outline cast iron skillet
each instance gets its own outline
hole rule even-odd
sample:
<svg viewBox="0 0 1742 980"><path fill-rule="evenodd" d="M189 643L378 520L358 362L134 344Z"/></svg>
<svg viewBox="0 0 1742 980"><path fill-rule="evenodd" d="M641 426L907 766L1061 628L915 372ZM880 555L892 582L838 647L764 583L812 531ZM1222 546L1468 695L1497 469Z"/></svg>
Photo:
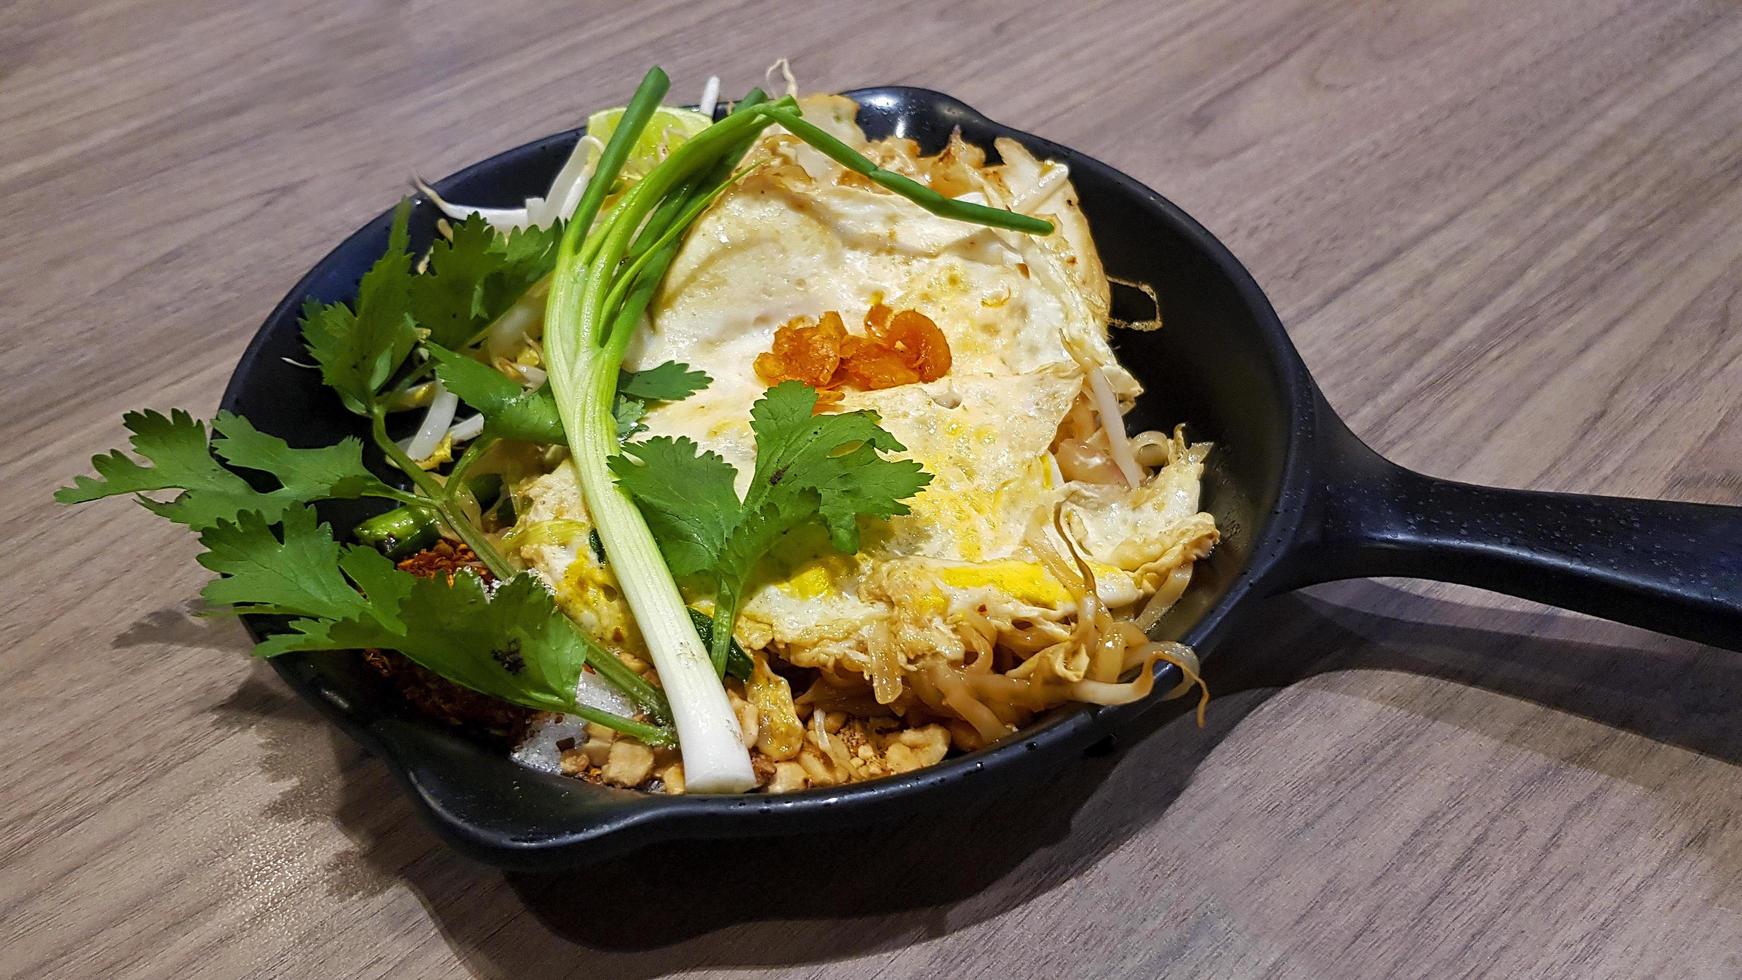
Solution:
<svg viewBox="0 0 1742 980"><path fill-rule="evenodd" d="M1493 489L1434 479L1396 466L1367 449L1328 408L1258 285L1218 240L1163 197L1090 157L991 121L955 99L923 89L891 87L853 91L868 134L909 136L934 153L958 126L969 141L989 148L995 136L1015 137L1040 156L1067 162L1110 275L1153 284L1163 299L1164 330L1116 333L1120 356L1149 389L1133 421L1143 429L1187 422L1193 439L1214 441L1202 497L1223 532L1222 542L1157 632L1208 652L1252 600L1316 582L1379 575L1428 578L1482 587L1742 651L1742 508ZM346 655L304 655L274 660L282 677L390 764L436 829L458 849L488 862L521 869L558 869L665 839L799 834L917 812L1064 766L1115 728L1128 726L1154 705L1065 709L995 746L904 777L785 796L644 796L523 769L499 753L410 716ZM271 315L241 360L222 404L294 444L313 445L362 429L310 372L284 362L301 358L296 314L306 298L350 299L361 274L385 249L388 216L384 213L340 245L299 282ZM510 150L441 182L437 189L454 201L511 204L543 190L579 134L575 130ZM414 248L428 243L433 209L420 203L413 219ZM342 531L361 514L335 507L326 513ZM1132 320L1147 315L1135 296L1114 311Z"/></svg>

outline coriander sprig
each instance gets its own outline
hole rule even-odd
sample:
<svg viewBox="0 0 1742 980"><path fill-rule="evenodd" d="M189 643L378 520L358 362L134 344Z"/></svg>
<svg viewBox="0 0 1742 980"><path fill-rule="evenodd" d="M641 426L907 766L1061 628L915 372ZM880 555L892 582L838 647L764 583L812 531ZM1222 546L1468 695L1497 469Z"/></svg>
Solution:
<svg viewBox="0 0 1742 980"><path fill-rule="evenodd" d="M471 518L476 501L468 474L498 437L562 439L548 390L530 410L550 424L537 434L501 427L472 442L444 479L423 470L385 430L394 392L436 366L440 341L466 346L550 272L556 232L496 233L475 219L454 225L451 238L432 247L426 267L418 270L408 249L409 202L400 204L391 218L386 252L363 277L354 302L305 304L303 338L325 381L347 408L368 420L371 438L413 485L410 491L389 485L363 467L361 442L353 437L314 449L293 448L229 413L220 413L208 430L185 412L131 414L125 419L141 462L116 451L93 459L97 477L79 477L55 496L67 504L132 493L153 512L200 532L208 550L200 561L221 575L205 593L215 610L291 617L290 632L269 637L255 649L261 657L302 650L373 646L395 650L451 681L527 707L572 713L660 745L673 741L664 694L556 610L546 587L531 572L516 572ZM367 549L339 545L305 506L322 500L376 497L403 505L376 529L394 540L433 538L435 521L470 547L498 581L492 591L464 570L448 580L421 580ZM652 720L627 719L575 701L581 666L588 664ZM451 355L519 393L519 386L463 355ZM279 486L262 490L233 470L256 471ZM455 616L490 624L490 632L466 628Z"/></svg>
<svg viewBox="0 0 1742 980"><path fill-rule="evenodd" d="M791 380L769 390L751 409L757 461L746 494L740 502L735 488L738 472L718 454L703 451L688 438L658 437L627 445L608 462L620 485L637 501L662 549L668 569L674 576L700 575L716 589L710 656L717 675L725 670L732 627L756 565L786 534L811 524L825 528L835 549L850 555L859 549L859 518L881 519L909 513L903 501L919 492L931 479L918 462L884 459L881 454L906 448L864 411L815 416L817 390Z"/></svg>

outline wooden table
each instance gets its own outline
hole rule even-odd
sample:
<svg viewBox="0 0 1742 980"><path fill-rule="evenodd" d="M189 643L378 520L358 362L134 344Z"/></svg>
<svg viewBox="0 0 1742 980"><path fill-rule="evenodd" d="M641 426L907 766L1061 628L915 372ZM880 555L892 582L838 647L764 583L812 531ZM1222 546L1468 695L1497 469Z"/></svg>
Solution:
<svg viewBox="0 0 1742 980"><path fill-rule="evenodd" d="M807 87L923 83L1124 168L1179 202L1225 239L1265 286L1336 407L1380 450L1435 475L1531 487L1742 503L1742 12L1718 0L1412 3L968 3L751 5L427 3L17 0L0 9L0 304L4 343L0 735L0 974L20 977L725 976L756 968L791 976L1737 977L1742 967L1742 664L1736 656L1468 590L1390 582L1350 582L1277 601L1213 663L1209 728L1184 720L1027 795L872 833L778 845L673 848L563 879L514 878L450 854L416 819L383 770L251 661L237 626L188 615L202 579L188 535L120 502L63 511L48 494L119 438L121 411L143 405L209 411L251 331L297 275L419 173L441 174L622 100L648 63L663 63L685 96L716 72L737 92L786 54Z"/></svg>

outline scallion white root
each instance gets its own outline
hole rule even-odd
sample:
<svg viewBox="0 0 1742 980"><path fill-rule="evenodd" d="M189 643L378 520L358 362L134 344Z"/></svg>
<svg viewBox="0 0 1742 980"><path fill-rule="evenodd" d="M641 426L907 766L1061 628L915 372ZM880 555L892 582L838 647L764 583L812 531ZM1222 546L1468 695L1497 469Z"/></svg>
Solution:
<svg viewBox="0 0 1742 980"><path fill-rule="evenodd" d="M651 655L672 710L689 790L696 792L743 792L756 784L749 757L741 743L737 720L654 538L638 508L610 475L606 460L617 448L610 406L618 368L604 352L577 345L550 345L552 375L585 503L612 564L620 588ZM577 278L559 267L559 285L552 293L553 311L567 300L565 285ZM559 379L579 378L578 392Z"/></svg>

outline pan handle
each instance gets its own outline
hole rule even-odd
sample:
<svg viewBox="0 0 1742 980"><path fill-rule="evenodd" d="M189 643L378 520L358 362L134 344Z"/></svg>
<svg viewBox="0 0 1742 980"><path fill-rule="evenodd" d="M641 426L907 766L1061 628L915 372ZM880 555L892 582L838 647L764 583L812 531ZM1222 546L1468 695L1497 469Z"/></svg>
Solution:
<svg viewBox="0 0 1742 980"><path fill-rule="evenodd" d="M1369 449L1324 405L1316 479L1298 546L1281 566L1285 588L1349 578L1391 576L1428 579L1479 587L1742 652L1742 507L1491 488L1433 478L1396 465Z"/></svg>

